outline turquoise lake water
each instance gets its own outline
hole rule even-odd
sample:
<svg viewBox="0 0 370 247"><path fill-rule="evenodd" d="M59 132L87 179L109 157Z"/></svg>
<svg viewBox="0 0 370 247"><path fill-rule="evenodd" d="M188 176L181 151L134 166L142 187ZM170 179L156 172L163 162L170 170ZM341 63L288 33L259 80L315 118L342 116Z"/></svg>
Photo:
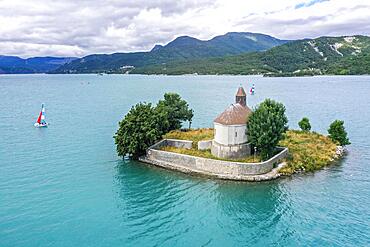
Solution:
<svg viewBox="0 0 370 247"><path fill-rule="evenodd" d="M370 246L370 76L283 78L268 78L248 76L187 76L59 75L1 75L0 83L0 246L238 246ZM237 183L190 176L149 166L136 162L124 161L116 155L113 137L120 120L132 105L140 101L156 102L167 92L179 92L195 111L193 127L211 127L213 118L234 101L234 95L240 82L247 88L247 82L256 84L256 95L248 98L248 105L254 106L268 96L286 104L290 128L297 128L297 121L306 116L310 118L313 130L324 133L334 119L344 120L352 145L348 147L349 153L342 162L314 173L304 174L269 182L253 183ZM41 103L46 103L46 119L51 123L48 129L37 129L33 127L40 110Z"/></svg>

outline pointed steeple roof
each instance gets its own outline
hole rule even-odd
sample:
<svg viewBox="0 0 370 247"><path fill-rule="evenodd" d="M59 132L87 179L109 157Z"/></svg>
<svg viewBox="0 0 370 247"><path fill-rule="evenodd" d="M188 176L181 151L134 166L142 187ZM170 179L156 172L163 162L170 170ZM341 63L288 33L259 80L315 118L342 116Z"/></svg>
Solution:
<svg viewBox="0 0 370 247"><path fill-rule="evenodd" d="M246 94L243 87L241 85L238 89L236 96L246 96Z"/></svg>

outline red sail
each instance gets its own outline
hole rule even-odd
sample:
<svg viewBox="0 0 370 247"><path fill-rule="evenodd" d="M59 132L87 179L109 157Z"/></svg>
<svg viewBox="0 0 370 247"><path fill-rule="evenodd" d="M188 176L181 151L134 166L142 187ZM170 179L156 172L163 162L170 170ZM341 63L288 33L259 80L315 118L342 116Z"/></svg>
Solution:
<svg viewBox="0 0 370 247"><path fill-rule="evenodd" d="M37 124L38 122L40 125L41 120L42 112L41 110L38 118L37 120Z"/></svg>

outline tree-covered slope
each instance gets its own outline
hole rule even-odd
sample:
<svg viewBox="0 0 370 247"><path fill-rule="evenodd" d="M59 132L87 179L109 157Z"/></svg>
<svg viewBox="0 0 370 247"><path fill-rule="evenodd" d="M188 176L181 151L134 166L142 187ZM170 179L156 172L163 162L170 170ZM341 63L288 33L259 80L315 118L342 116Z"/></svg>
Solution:
<svg viewBox="0 0 370 247"><path fill-rule="evenodd" d="M58 68L54 73L96 73L100 72L123 73L133 68L131 67L139 68L152 65L168 63L179 61L185 62L192 60L204 58L219 57L229 55L235 55L248 52L257 51L262 51L287 42L287 41L277 39L268 35L252 33L229 33L216 37L210 40L203 41L187 36L181 36L164 46L157 45L149 52L120 53L108 54L100 54L90 55L74 61Z"/></svg>
<svg viewBox="0 0 370 247"><path fill-rule="evenodd" d="M351 37L325 37L295 41L274 47L266 51L219 58L204 59L185 62L179 62L148 66L136 69L131 73L157 74L191 74L195 73L200 74L261 74L277 76L296 75L337 74L370 74L370 37L364 36L355 36Z"/></svg>
<svg viewBox="0 0 370 247"><path fill-rule="evenodd" d="M54 70L62 65L71 61L75 59L70 57L36 57L24 59L16 56L0 56L0 74L11 74L16 73L14 74L23 73L45 73Z"/></svg>
<svg viewBox="0 0 370 247"><path fill-rule="evenodd" d="M327 74L363 74L370 73L369 60L368 60L370 52L370 38L365 36L355 36L353 37L323 37L311 40L304 40L290 43L270 50L261 55L261 59L265 65L266 64L283 73L293 73L297 74L302 73Z"/></svg>

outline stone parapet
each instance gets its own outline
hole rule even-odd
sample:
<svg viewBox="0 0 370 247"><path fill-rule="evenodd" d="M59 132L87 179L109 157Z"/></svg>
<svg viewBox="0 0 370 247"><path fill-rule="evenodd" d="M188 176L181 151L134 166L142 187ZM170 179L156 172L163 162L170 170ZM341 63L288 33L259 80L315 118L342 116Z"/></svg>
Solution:
<svg viewBox="0 0 370 247"><path fill-rule="evenodd" d="M244 157L251 154L251 145L248 143L241 144L237 145L224 145L219 143L214 140L212 140L211 154L217 157L226 159L230 158L234 159Z"/></svg>
<svg viewBox="0 0 370 247"><path fill-rule="evenodd" d="M279 165L288 153L288 148L277 148L281 151L270 159L266 161L257 163L247 163L227 161L211 159L164 151L160 150L160 147L166 146L168 140L162 140L148 149L146 155L140 158L141 161L165 168L176 170L188 173L193 173L216 177L224 179L238 180L257 181L272 179L281 175L278 172L279 168L284 165L283 163Z"/></svg>
<svg viewBox="0 0 370 247"><path fill-rule="evenodd" d="M204 150L211 149L212 144L212 140L207 140L203 141L199 141L198 144L198 150Z"/></svg>
<svg viewBox="0 0 370 247"><path fill-rule="evenodd" d="M148 148L151 149L159 149L164 146L170 146L174 147L179 148L191 149L192 147L193 142L192 141L175 139L165 139L156 143L150 147Z"/></svg>

